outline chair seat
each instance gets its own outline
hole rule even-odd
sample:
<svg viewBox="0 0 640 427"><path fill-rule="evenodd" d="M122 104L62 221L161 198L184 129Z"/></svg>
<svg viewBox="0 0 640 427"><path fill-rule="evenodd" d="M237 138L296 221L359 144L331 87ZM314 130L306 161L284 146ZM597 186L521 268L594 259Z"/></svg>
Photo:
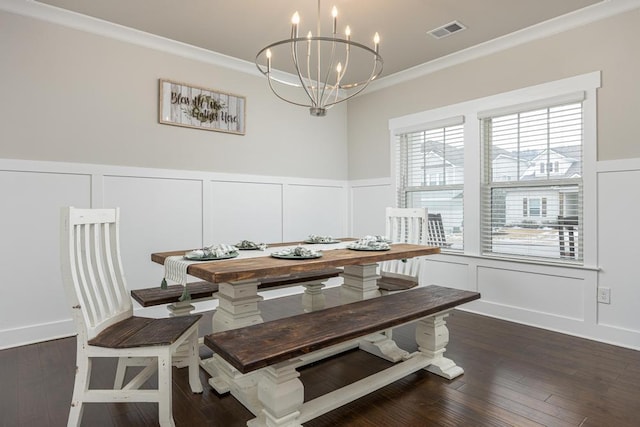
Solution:
<svg viewBox="0 0 640 427"><path fill-rule="evenodd" d="M405 276L399 277L396 275L391 276L382 271L381 277L377 282L379 289L390 292L406 290L416 287L419 283L416 277L409 276Z"/></svg>
<svg viewBox="0 0 640 427"><path fill-rule="evenodd" d="M108 348L126 348L171 345L179 338L193 325L199 321L202 315L190 315L165 318L148 318L132 316L113 325L107 328L95 337L87 342L91 345Z"/></svg>

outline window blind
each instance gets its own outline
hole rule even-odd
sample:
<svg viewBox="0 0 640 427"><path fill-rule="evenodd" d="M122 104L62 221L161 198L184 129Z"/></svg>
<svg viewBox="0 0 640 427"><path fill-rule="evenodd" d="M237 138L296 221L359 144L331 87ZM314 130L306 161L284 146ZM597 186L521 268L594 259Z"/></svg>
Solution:
<svg viewBox="0 0 640 427"><path fill-rule="evenodd" d="M431 221L441 221L445 239L434 235L428 237L429 243L453 250L463 250L463 203L464 181L464 143L463 118L459 116L456 120L440 121L419 130L398 134L396 138L396 162L398 207L426 207Z"/></svg>
<svg viewBox="0 0 640 427"><path fill-rule="evenodd" d="M481 118L483 153L483 179L481 219L482 254L497 255L521 258L548 258L571 262L580 262L582 258L582 182L583 124L582 101L508 113Z"/></svg>

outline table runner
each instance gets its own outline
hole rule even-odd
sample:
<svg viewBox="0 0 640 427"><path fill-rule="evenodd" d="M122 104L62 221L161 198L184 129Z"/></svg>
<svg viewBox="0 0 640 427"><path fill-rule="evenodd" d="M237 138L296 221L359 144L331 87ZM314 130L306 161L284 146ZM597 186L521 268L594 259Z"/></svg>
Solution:
<svg viewBox="0 0 640 427"><path fill-rule="evenodd" d="M170 256L165 260L164 267L164 277L161 284L161 288L166 289L167 285L167 279L182 285L184 290L182 295L179 300L182 301L186 301L191 299L186 286L187 280L187 270L189 265L198 262L185 259L184 256Z"/></svg>

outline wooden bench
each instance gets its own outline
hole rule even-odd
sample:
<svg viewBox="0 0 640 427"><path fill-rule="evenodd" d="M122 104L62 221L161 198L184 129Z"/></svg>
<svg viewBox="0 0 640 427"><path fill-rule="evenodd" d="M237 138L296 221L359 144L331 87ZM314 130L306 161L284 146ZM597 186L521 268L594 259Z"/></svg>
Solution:
<svg viewBox="0 0 640 427"><path fill-rule="evenodd" d="M311 272L304 272L293 275L263 279L258 286L258 290L265 290L300 285L308 285L339 276L343 270L336 268L332 268L324 270ZM175 314L183 314L176 312L176 305L183 293L183 289L182 285L170 285L166 289L162 289L158 286L151 288L137 289L131 291L131 297L142 306L146 307L167 304L173 304L168 308ZM211 299L218 290L218 284L204 281L187 283L187 288L193 301ZM308 303L314 307L309 307L309 310L322 308L317 306L323 305L318 294L321 289L312 289L308 288L306 292L314 293L315 301Z"/></svg>
<svg viewBox="0 0 640 427"><path fill-rule="evenodd" d="M454 307L481 298L479 293L459 290L437 286L415 288L401 293L392 294L236 329L218 332L205 336L204 343L218 355L241 373L246 374L262 368L256 392L259 405L250 409L258 417L247 424L255 426L271 425L299 425L382 387L420 369L424 369L450 379L462 374L463 370L452 361L442 356L449 338L444 319ZM366 378L303 404L304 389L296 369L303 364L299 359L311 354L342 345L347 342L364 339L380 331L407 323L418 320L416 335L419 351L407 355L403 360L384 370Z"/></svg>

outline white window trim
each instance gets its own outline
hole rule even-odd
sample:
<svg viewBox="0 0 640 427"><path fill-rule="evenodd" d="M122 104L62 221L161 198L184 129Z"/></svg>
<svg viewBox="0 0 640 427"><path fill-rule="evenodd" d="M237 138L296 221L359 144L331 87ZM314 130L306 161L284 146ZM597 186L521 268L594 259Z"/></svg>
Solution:
<svg viewBox="0 0 640 427"><path fill-rule="evenodd" d="M485 258L500 258L496 256L481 256L481 219L480 214L482 165L480 161L482 148L480 137L480 121L477 115L502 109L531 105L574 97L578 94L583 94L584 145L583 150L583 268L597 269L597 93L597 89L601 87L601 71L589 73L519 89L499 94L390 119L389 124L390 137L389 151L390 155L392 188L397 191L396 173L395 142L397 135L423 128L427 125L440 122L446 122L455 118L464 117L465 144L464 153L465 164L464 169L464 255Z"/></svg>

